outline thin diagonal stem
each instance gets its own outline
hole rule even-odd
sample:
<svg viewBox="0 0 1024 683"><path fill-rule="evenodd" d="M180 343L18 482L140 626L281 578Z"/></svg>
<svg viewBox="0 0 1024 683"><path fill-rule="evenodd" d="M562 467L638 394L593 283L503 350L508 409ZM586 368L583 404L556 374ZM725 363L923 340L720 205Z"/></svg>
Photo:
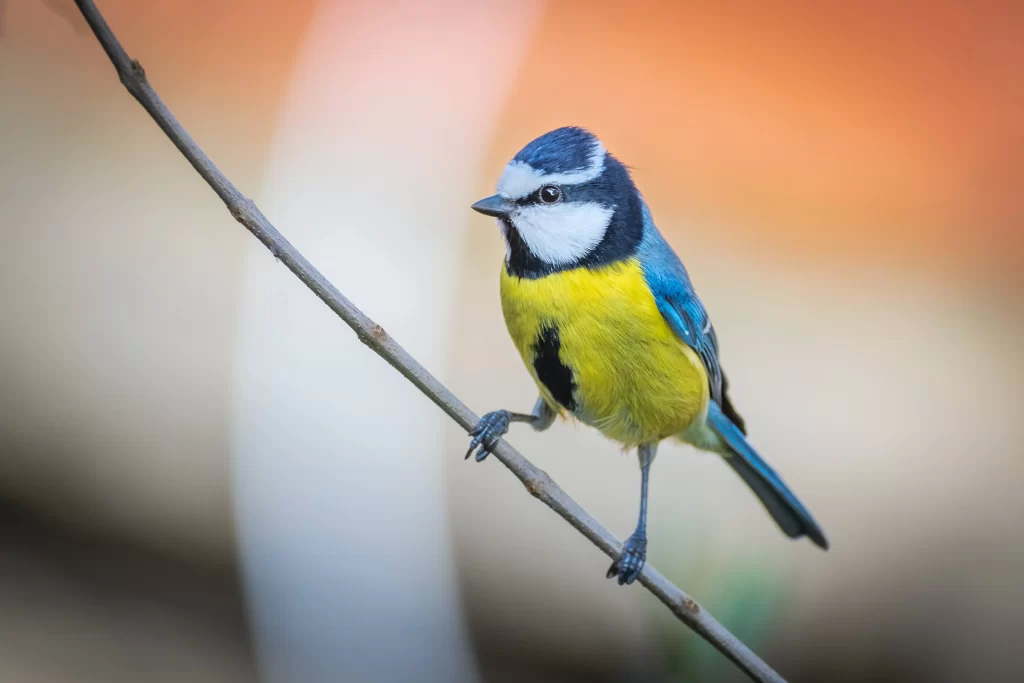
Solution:
<svg viewBox="0 0 1024 683"><path fill-rule="evenodd" d="M225 204L234 218L243 225L355 332L360 340L397 370L463 428L468 430L477 423L477 416L389 336L386 331L363 313L347 299L281 235L252 202L238 190L205 154L172 114L150 85L140 64L129 57L92 0L76 0L76 4L116 69L121 81ZM648 564L644 567L639 580L681 620L736 664L755 681L782 682L781 677L691 598ZM622 543L572 499L542 470L536 467L504 441L500 441L492 452L526 487L530 494L542 501L611 558L617 558Z"/></svg>

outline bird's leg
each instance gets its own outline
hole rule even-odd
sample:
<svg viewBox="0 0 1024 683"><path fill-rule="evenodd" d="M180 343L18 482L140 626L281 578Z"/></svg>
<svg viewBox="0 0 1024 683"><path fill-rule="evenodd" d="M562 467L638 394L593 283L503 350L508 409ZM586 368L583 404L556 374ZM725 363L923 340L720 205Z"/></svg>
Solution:
<svg viewBox="0 0 1024 683"><path fill-rule="evenodd" d="M530 414L516 413L505 410L499 410L486 413L469 433L472 439L465 457L467 460L475 449L479 448L476 453L475 458L477 462L484 460L494 447L497 442L507 431L512 422L527 422L537 431L546 430L554 421L556 414L541 396Z"/></svg>
<svg viewBox="0 0 1024 683"><path fill-rule="evenodd" d="M641 469L641 487L640 510L638 524L632 535L624 542L622 550L619 556L612 564L606 574L607 578L617 577L620 585L633 583L638 577L645 563L647 546L646 527L649 469L656 456L657 444L641 444L638 449L638 457Z"/></svg>

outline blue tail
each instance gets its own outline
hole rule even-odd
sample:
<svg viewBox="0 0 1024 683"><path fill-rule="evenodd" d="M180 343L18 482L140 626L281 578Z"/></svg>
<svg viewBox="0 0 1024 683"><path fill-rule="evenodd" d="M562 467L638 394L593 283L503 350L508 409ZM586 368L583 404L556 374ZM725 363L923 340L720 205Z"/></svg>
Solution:
<svg viewBox="0 0 1024 683"><path fill-rule="evenodd" d="M740 430L723 412L715 401L709 401L707 424L725 443L731 451L725 459L756 494L777 523L790 538L798 538L806 534L817 546L828 550L828 543L821 529L810 514L767 463L752 448Z"/></svg>

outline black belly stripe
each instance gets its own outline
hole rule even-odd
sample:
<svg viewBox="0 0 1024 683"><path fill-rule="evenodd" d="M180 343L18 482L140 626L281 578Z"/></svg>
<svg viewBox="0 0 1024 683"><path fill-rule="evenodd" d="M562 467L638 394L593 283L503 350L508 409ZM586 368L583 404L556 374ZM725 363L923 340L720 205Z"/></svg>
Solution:
<svg viewBox="0 0 1024 683"><path fill-rule="evenodd" d="M548 326L543 328L533 343L534 357L533 365L539 380L548 390L557 402L569 410L574 411L576 407L576 402L574 398L575 382L571 369L564 365L559 357L560 341L558 330L556 326Z"/></svg>

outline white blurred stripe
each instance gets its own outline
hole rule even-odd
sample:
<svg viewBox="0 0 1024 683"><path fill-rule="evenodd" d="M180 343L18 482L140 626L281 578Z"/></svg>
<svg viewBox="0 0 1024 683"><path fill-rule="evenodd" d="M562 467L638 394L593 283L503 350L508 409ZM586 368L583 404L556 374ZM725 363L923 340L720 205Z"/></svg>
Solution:
<svg viewBox="0 0 1024 683"><path fill-rule="evenodd" d="M240 551L263 673L271 681L466 681L477 677L460 615L441 477L442 451L443 414L382 361L372 355L332 313L254 242L249 260L240 327L233 444ZM283 111L266 187L265 212L335 284L439 376L445 377L450 313L476 172L540 6L516 1L468 2L323 4L312 22Z"/></svg>

